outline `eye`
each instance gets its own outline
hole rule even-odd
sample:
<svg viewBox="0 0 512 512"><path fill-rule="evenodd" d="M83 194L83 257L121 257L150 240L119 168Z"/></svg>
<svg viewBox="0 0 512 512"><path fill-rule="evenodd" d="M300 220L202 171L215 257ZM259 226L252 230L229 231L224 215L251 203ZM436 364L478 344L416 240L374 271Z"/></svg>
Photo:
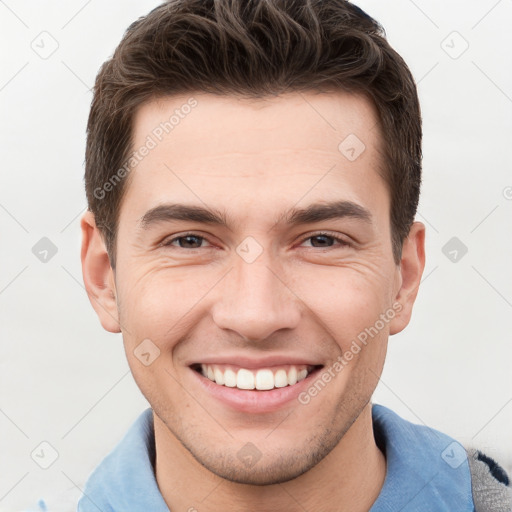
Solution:
<svg viewBox="0 0 512 512"><path fill-rule="evenodd" d="M192 233L186 233L182 235L173 237L163 241L160 245L166 247L173 247L192 250L199 249L203 247L204 242L209 243L205 237ZM325 232L321 232L310 236L303 239L302 242L311 241L311 246L314 248L327 248L335 246L336 244L340 247L350 246L350 243L341 237Z"/></svg>
<svg viewBox="0 0 512 512"><path fill-rule="evenodd" d="M342 238L326 232L322 232L310 236L304 239L303 243L309 240L312 242L312 247L319 248L326 248L331 247L337 242L340 247L350 246L349 242Z"/></svg>
<svg viewBox="0 0 512 512"><path fill-rule="evenodd" d="M208 241L205 238L193 233L186 233L186 234L175 237L168 239L161 243L162 246L170 246L177 247L185 249L197 249L201 248L202 242ZM175 241L179 244L176 246Z"/></svg>

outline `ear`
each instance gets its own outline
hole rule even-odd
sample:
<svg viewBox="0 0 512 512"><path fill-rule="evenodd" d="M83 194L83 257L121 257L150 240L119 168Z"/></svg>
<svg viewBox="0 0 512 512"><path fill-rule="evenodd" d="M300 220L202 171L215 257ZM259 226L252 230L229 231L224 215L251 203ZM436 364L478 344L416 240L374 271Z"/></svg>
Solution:
<svg viewBox="0 0 512 512"><path fill-rule="evenodd" d="M96 224L93 213L88 210L81 219L82 241L81 253L82 271L84 283L90 301L104 329L113 333L121 333L117 306L114 274L102 235Z"/></svg>
<svg viewBox="0 0 512 512"><path fill-rule="evenodd" d="M425 226L420 222L414 222L403 245L400 265L398 270L399 274L399 287L394 299L395 303L401 304L401 309L396 308L398 312L390 324L390 335L395 334L402 331L408 324L412 314L412 310L418 291L425 264Z"/></svg>

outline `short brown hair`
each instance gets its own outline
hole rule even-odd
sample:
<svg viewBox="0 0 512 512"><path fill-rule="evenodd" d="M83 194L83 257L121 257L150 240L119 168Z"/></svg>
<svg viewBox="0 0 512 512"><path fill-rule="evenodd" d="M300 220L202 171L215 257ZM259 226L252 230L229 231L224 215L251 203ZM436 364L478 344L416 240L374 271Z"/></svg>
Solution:
<svg viewBox="0 0 512 512"><path fill-rule="evenodd" d="M364 94L369 97L377 108L383 140L384 176L391 195L391 226L393 253L396 264L400 261L402 246L416 214L421 182L421 115L415 83L405 62L390 46L381 25L355 5L342 0L169 0L131 24L112 57L103 64L96 79L87 130L85 181L88 205L104 238L112 266L115 267L115 243L119 211L127 179L112 183L117 171L123 169L132 151L132 121L137 107L153 98L178 94L198 92L259 98L289 92L339 89Z"/></svg>

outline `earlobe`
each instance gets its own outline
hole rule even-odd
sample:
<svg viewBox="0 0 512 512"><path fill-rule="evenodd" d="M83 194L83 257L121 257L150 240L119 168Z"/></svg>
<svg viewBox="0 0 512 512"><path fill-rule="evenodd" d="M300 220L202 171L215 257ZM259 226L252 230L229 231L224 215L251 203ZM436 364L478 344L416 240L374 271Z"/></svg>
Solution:
<svg viewBox="0 0 512 512"><path fill-rule="evenodd" d="M425 227L423 223L419 222L414 222L411 227L409 234L403 245L401 261L399 270L400 274L400 285L395 297L394 302L401 305L399 312L390 323L390 335L395 334L402 331L408 324L412 314L412 310L418 291L425 264Z"/></svg>
<svg viewBox="0 0 512 512"><path fill-rule="evenodd" d="M113 333L121 333L117 306L114 274L102 235L95 222L94 215L88 210L81 219L82 241L81 253L82 273L85 286L90 302L97 314L104 329Z"/></svg>

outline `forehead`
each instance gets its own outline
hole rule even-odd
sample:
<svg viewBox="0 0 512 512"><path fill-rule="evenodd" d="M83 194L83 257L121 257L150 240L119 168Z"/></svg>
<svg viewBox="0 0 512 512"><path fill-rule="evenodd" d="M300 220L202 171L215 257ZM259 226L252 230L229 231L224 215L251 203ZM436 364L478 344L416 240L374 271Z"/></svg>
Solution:
<svg viewBox="0 0 512 512"><path fill-rule="evenodd" d="M337 150L339 143L351 134L356 136L366 145L376 144L379 134L376 111L369 99L362 95L338 91L329 93L297 92L257 99L205 94L192 94L158 98L141 105L135 113L133 127L133 139L136 146L144 143L144 139L149 135L158 142L164 142L169 149L180 147L184 141L194 146L194 154L188 157L199 157L231 149L245 150L278 148L284 144L289 148L301 151L314 149L328 151Z"/></svg>
<svg viewBox="0 0 512 512"><path fill-rule="evenodd" d="M383 165L381 154L382 140L374 106L365 96L341 92L323 93L307 92L253 99L205 94L190 94L160 98L143 104L134 115L132 151L146 154L134 163L126 196L136 195L140 201L164 202L169 194L185 195L191 200L226 199L235 204L238 197L246 195L244 200L258 198L261 207L266 202L275 204L276 199L298 201L301 195L308 194L317 198L336 194L342 188L347 199L363 200L360 193L370 193L372 188L385 186L381 176Z"/></svg>

